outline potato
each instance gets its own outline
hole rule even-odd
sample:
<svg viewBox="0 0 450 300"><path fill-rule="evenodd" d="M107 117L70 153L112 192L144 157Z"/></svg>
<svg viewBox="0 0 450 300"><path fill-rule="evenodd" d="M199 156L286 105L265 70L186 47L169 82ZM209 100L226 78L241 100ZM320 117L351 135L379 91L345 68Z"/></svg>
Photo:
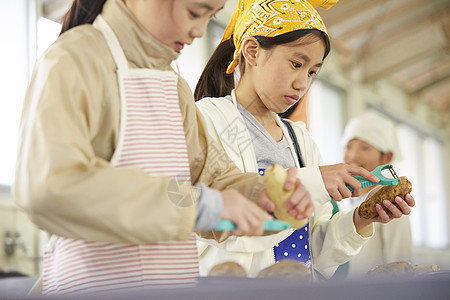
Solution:
<svg viewBox="0 0 450 300"><path fill-rule="evenodd" d="M247 274L245 269L239 264L235 262L229 261L228 262L224 262L216 265L211 269L208 275L208 276L229 277L247 277Z"/></svg>
<svg viewBox="0 0 450 300"><path fill-rule="evenodd" d="M371 270L366 273L366 277L373 278L382 278L388 276L395 276L409 274L413 274L414 270L413 266L408 262L404 261L399 261L397 262L393 262L382 265L380 265Z"/></svg>
<svg viewBox="0 0 450 300"><path fill-rule="evenodd" d="M399 261L397 262L393 262L378 266L367 272L366 276L370 278L383 278L387 276L412 275L417 275L430 273L439 271L441 269L435 264L412 265L411 263L404 261Z"/></svg>
<svg viewBox="0 0 450 300"><path fill-rule="evenodd" d="M369 219L377 216L379 214L376 210L376 204L380 204L387 212L387 208L381 203L385 200L388 200L396 205L395 198L397 196L404 198L406 194L411 192L412 188L411 182L405 178L401 178L401 180L397 186L385 186L380 189L362 203L359 208L359 216L366 219Z"/></svg>
<svg viewBox="0 0 450 300"><path fill-rule="evenodd" d="M276 263L260 271L257 278L276 278L291 279L298 280L298 279L307 281L311 280L312 276L307 266L303 263L298 261L286 259Z"/></svg>
<svg viewBox="0 0 450 300"><path fill-rule="evenodd" d="M287 178L287 172L281 165L276 164L269 167L265 170L264 179L267 190L268 195L275 205L275 209L274 213L276 218L279 220L287 222L294 228L301 228L307 224L308 220L307 218L299 220L292 216L288 213L288 209L284 206L284 202L293 194L294 188L287 192L284 188L284 184Z"/></svg>
<svg viewBox="0 0 450 300"><path fill-rule="evenodd" d="M413 265L413 270L415 274L422 274L427 273L436 272L440 270L439 266L435 264L423 264L419 265Z"/></svg>

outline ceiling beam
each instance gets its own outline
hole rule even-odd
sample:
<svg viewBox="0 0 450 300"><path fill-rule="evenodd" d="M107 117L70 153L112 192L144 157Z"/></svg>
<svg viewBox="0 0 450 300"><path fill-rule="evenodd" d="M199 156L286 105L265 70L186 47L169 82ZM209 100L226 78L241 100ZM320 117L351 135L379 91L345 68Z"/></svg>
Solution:
<svg viewBox="0 0 450 300"><path fill-rule="evenodd" d="M369 19L365 18L359 26L354 26L342 33L339 37L341 39L348 40L360 38L362 35L364 40L363 44L365 44L379 34L377 33L380 32L387 34L393 34L385 28L392 28L392 24L398 23L403 16L409 16L425 10L423 4L425 0L411 0L407 6L399 5L399 2L390 2L388 6L384 10L376 9ZM394 6L391 4L397 4ZM416 18L415 21L418 23Z"/></svg>
<svg viewBox="0 0 450 300"><path fill-rule="evenodd" d="M344 1L338 1L334 6L327 10L319 8L317 9L323 20L326 26L331 28L349 20L354 17L360 15L364 12L375 7L382 5L389 0L373 0L369 1L353 0L346 0Z"/></svg>
<svg viewBox="0 0 450 300"><path fill-rule="evenodd" d="M446 0L438 0L431 4L425 5L421 8L402 18L398 17L397 22L391 22L389 26L385 26L376 35L366 42L363 49L368 52L375 51L383 48L406 35L415 33L415 31L422 27L426 27L431 25L431 23L435 23L440 20L445 20L445 16L449 14L450 10L450 1Z"/></svg>
<svg viewBox="0 0 450 300"><path fill-rule="evenodd" d="M435 82L439 80L439 78L446 77L450 75L450 54L444 54L441 56L436 56L435 61L415 70L411 70L412 74L409 75L406 79L402 79L401 77L405 78L407 76L400 76L400 79L404 84L405 89L410 93L416 93L420 90L425 88L431 85Z"/></svg>
<svg viewBox="0 0 450 300"><path fill-rule="evenodd" d="M443 75L440 77L416 90L412 93L410 94L415 96L422 95L429 92L433 89L435 89L438 85L439 87L443 86L447 88L445 88L448 97L450 97L450 70L446 70L449 71L448 73Z"/></svg>
<svg viewBox="0 0 450 300"><path fill-rule="evenodd" d="M413 34L406 34L400 39L380 49L366 53L360 57L359 62L362 66L364 71L364 82L370 82L375 81L385 76L389 76L407 66L411 65L411 62L418 61L432 55L436 55L445 50L447 41L439 25L440 24L430 24L430 26L418 28Z"/></svg>

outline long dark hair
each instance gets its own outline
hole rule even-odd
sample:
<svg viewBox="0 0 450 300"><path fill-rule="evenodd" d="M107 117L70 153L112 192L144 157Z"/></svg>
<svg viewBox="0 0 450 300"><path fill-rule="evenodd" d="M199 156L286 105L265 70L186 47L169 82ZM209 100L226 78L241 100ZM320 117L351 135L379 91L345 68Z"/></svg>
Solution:
<svg viewBox="0 0 450 300"><path fill-rule="evenodd" d="M226 69L233 59L235 49L232 36L230 39L223 42L218 46L210 58L203 71L196 86L194 93L195 100L197 101L205 97L222 97L230 94L232 89L235 88L234 74L226 74ZM325 53L323 59L327 57L331 49L329 38L325 33L316 29L302 29L271 37L255 36L262 49L269 50L278 45L285 44L296 41L308 35L313 35L323 40L325 44ZM244 65L244 59L241 53L239 66L241 74L245 73Z"/></svg>
<svg viewBox="0 0 450 300"><path fill-rule="evenodd" d="M74 0L71 7L62 19L62 27L60 35L66 31L74 27L85 24L92 24L95 19L101 12L104 4L107 0Z"/></svg>

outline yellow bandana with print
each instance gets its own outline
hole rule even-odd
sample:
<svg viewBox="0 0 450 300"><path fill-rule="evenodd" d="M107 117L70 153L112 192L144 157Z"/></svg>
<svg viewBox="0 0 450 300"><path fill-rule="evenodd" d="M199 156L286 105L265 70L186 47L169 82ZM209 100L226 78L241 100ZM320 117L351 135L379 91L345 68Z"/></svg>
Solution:
<svg viewBox="0 0 450 300"><path fill-rule="evenodd" d="M233 36L233 40L236 50L234 59L230 64L227 69L228 74L232 73L238 64L243 41L250 36L258 36L271 37L301 29L316 29L321 31L327 33L325 26L320 16L314 7L319 6L323 8L328 8L335 4L338 0L240 0L225 31L222 42L228 40Z"/></svg>

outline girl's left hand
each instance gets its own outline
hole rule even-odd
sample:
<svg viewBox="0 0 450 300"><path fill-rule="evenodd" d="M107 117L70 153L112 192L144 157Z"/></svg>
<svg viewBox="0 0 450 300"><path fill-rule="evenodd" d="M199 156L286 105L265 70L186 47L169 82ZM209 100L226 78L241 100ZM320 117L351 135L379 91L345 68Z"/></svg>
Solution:
<svg viewBox="0 0 450 300"><path fill-rule="evenodd" d="M284 206L288 210L289 214L299 220L304 219L311 216L314 211L314 205L312 201L311 196L307 189L305 185L302 184L300 180L297 176L297 168L293 167L288 169L288 176L284 188L287 190L291 189L293 185L295 189L293 195L289 199L285 201Z"/></svg>
<svg viewBox="0 0 450 300"><path fill-rule="evenodd" d="M393 219L402 217L402 215L409 215L411 211L411 207L415 206L415 200L409 193L405 195L405 200L397 196L395 199L395 201L399 207L399 208L388 200L383 200L383 204L389 211L385 211L382 206L376 203L376 208L379 215L373 218L374 222L387 223Z"/></svg>
<svg viewBox="0 0 450 300"><path fill-rule="evenodd" d="M399 208L388 200L384 200L383 205L387 208L386 212L380 204L376 204L376 209L379 215L371 219L364 219L359 216L358 211L359 207L355 210L354 217L354 221L356 229L359 232L363 228L368 225L374 222L382 223L386 224L395 219L400 218L404 215L409 215L411 212L411 207L415 207L415 200L409 193L405 195L405 200L400 197L396 197L395 200Z"/></svg>
<svg viewBox="0 0 450 300"><path fill-rule="evenodd" d="M297 177L297 168L292 167L288 169L288 175L284 185L284 190L291 190L293 187L295 190L291 197L283 203L290 214L299 220L310 217L314 211L314 205L311 198L310 194L306 188ZM275 209L275 206L265 191L263 193L260 197L259 205L268 211L272 213Z"/></svg>

